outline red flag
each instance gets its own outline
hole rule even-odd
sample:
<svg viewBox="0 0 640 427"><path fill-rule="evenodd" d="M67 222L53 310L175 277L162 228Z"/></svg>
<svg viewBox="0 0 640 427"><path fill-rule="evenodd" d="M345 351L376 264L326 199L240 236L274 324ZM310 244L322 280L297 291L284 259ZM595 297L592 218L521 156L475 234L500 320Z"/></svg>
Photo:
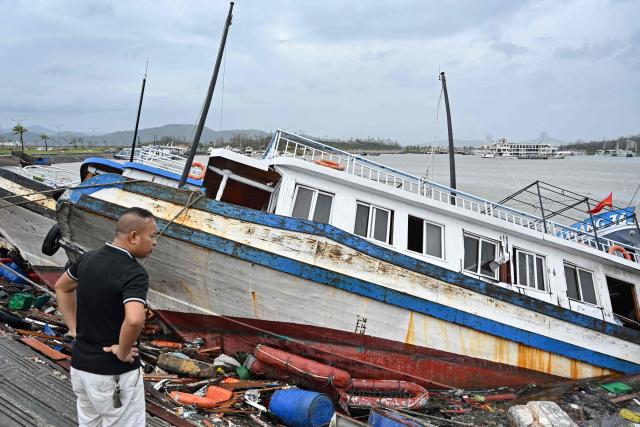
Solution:
<svg viewBox="0 0 640 427"><path fill-rule="evenodd" d="M612 193L610 193L606 198L601 201L591 210L590 211L591 214L596 214L600 212L604 207L612 207Z"/></svg>

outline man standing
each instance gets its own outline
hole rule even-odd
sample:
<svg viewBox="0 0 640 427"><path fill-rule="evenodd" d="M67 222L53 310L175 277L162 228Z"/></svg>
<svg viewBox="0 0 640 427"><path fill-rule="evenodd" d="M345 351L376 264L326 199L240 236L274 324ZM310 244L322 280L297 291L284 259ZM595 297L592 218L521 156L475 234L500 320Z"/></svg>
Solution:
<svg viewBox="0 0 640 427"><path fill-rule="evenodd" d="M72 387L77 397L78 422L80 426L145 426L145 404L143 383L137 349L134 345L144 324L148 277L146 270L134 259L145 257L151 253L156 244L157 228L152 214L144 209L135 207L126 210L117 221L116 235L112 242L99 249L87 252L62 275L55 285L58 307L65 320L71 335L77 337L72 351L71 370Z"/></svg>

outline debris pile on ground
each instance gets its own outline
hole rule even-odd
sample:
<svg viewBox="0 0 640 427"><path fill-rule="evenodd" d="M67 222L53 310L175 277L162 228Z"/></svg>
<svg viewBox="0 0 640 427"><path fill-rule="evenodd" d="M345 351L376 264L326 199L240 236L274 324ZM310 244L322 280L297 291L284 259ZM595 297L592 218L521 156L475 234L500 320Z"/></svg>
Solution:
<svg viewBox="0 0 640 427"><path fill-rule="evenodd" d="M520 426L622 426L640 422L640 376L566 382L550 386L528 386L518 390L506 388L478 391L452 390L428 390L422 385L407 381L353 378L348 371L267 345L258 344L251 353L226 354L221 341L212 340L210 336L186 340L154 312L148 309L146 323L138 345L143 369L148 412L175 425L231 426L257 425L262 426L317 427L329 424L336 427L368 425L375 427L505 425ZM5 331L68 370L73 342L56 307L52 293L19 257L0 248L0 323Z"/></svg>

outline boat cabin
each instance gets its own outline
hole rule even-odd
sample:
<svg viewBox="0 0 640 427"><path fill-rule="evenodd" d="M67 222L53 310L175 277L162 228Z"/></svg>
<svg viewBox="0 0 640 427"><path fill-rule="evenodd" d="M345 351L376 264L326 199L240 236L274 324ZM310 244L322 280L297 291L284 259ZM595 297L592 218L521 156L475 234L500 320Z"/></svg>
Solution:
<svg viewBox="0 0 640 427"><path fill-rule="evenodd" d="M417 177L279 129L261 160L223 149L211 149L206 175L202 184L208 197L221 201L289 217L329 224L399 253L556 305L629 328L640 329L640 246L618 242L589 231L583 231ZM635 214L633 226L637 228Z"/></svg>

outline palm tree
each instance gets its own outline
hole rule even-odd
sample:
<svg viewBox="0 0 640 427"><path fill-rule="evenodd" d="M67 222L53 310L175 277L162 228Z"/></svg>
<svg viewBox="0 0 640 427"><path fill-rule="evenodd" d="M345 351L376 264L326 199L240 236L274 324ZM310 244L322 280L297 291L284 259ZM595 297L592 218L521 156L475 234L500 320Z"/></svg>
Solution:
<svg viewBox="0 0 640 427"><path fill-rule="evenodd" d="M47 140L47 139L51 138L45 133L42 134L38 137L43 140L45 145L45 151L48 151Z"/></svg>
<svg viewBox="0 0 640 427"><path fill-rule="evenodd" d="M19 123L11 129L14 135L19 134L20 136L20 140L23 153L24 151L23 133L28 132L28 129Z"/></svg>

